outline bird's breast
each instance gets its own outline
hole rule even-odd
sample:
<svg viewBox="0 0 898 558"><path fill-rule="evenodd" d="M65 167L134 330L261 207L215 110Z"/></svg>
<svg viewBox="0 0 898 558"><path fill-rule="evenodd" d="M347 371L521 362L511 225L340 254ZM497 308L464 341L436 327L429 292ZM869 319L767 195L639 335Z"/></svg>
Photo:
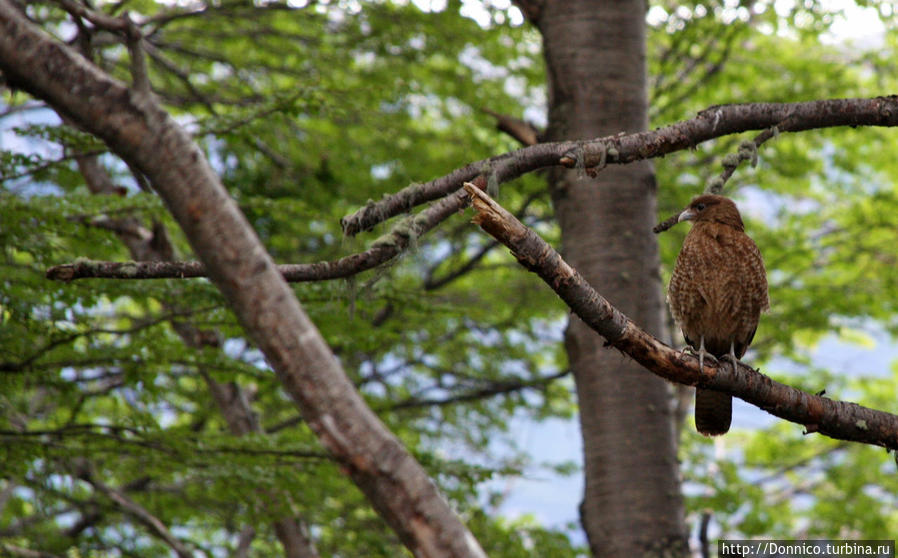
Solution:
<svg viewBox="0 0 898 558"><path fill-rule="evenodd" d="M668 299L673 316L690 342L697 344L703 336L707 349L713 353L728 353L730 342L747 346L757 328L760 312L767 307L767 288L766 275L760 253L752 240L742 232L722 225L715 226L710 223L697 223L687 235L673 271L668 293Z"/></svg>

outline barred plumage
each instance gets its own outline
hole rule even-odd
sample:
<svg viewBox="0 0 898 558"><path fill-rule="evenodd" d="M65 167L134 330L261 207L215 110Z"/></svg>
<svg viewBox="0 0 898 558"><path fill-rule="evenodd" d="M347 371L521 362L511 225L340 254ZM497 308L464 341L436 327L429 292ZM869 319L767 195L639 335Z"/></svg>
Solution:
<svg viewBox="0 0 898 558"><path fill-rule="evenodd" d="M737 359L743 356L753 338L759 322L760 313L769 308L767 280L762 257L755 243L744 231L744 226L735 204L727 198L715 195L703 195L694 199L680 215L678 221L691 220L695 223L687 235L673 271L668 292L668 299L673 317L681 329L687 342L701 354L703 350L718 358L730 355ZM696 427L704 435L718 435L727 432L731 421L732 397L723 393L696 389Z"/></svg>

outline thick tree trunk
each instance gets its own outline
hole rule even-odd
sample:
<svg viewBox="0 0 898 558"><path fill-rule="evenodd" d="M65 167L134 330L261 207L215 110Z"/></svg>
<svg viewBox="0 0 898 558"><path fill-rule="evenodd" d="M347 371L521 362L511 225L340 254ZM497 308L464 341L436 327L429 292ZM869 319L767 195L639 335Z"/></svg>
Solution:
<svg viewBox="0 0 898 558"><path fill-rule="evenodd" d="M665 548L672 555L686 553L686 534L674 435L672 396L668 385L619 352L603 348L600 336L573 317L566 333L566 349L576 379L584 447L585 493L580 518L595 556L644 556ZM582 139L647 129L647 109L645 47L645 4L641 1L544 1L535 21L543 35L549 82L549 140ZM553 172L550 179L554 206L561 229L564 257L616 306L654 335L662 332L663 303L657 244L651 229L656 217L656 187L651 164L645 161L603 169L595 180L571 171Z"/></svg>

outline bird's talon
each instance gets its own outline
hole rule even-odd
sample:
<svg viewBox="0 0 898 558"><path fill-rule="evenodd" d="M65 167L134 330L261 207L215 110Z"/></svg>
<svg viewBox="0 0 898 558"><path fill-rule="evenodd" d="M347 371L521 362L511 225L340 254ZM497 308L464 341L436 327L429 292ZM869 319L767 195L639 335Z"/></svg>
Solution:
<svg viewBox="0 0 898 558"><path fill-rule="evenodd" d="M720 357L719 361L728 361L732 364L734 373L739 364L742 364L741 361L732 354L726 354Z"/></svg>

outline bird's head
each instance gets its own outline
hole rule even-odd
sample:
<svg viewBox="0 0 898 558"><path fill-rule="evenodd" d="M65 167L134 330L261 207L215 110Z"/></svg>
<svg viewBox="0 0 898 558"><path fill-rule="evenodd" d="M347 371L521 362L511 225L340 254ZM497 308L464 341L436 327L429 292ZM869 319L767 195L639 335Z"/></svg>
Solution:
<svg viewBox="0 0 898 558"><path fill-rule="evenodd" d="M718 223L730 226L744 232L744 226L739 212L734 202L727 197L709 194L705 194L696 197L679 215L677 221L680 222L689 220L698 223L703 222Z"/></svg>

